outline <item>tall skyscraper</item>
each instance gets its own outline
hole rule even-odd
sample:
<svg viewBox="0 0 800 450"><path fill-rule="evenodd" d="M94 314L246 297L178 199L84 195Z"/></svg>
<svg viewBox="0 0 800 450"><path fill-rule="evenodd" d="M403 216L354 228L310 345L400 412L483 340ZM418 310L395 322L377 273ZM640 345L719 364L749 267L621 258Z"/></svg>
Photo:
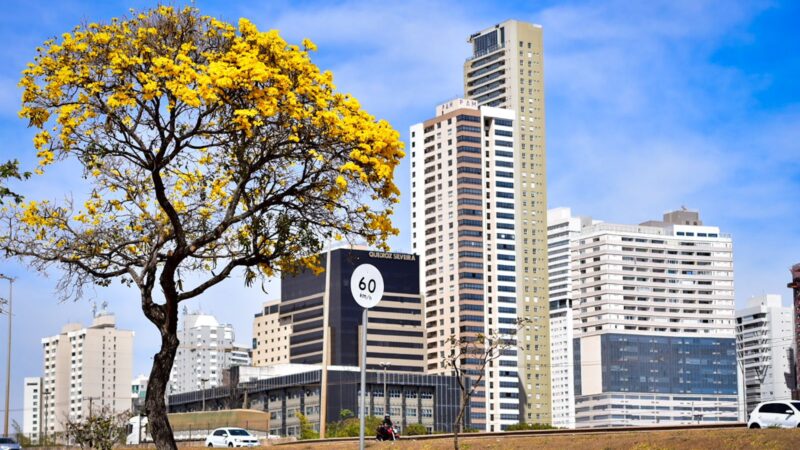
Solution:
<svg viewBox="0 0 800 450"><path fill-rule="evenodd" d="M519 313L533 321L524 331L520 341L526 344L520 348L519 359L521 422L550 423L551 408L548 280L547 268L546 171L544 86L542 26L515 20L509 20L471 35L468 40L472 47L472 54L464 64L464 97L477 101L478 105L505 108L515 112L515 120L511 130L514 134L513 147L506 150L513 152L513 190L517 207L514 220L515 228L517 295Z"/></svg>
<svg viewBox="0 0 800 450"><path fill-rule="evenodd" d="M177 351L170 378L170 393L174 394L219 386L223 385L223 374L225 370L235 365L245 366L250 365L249 346L236 344L233 326L229 324L220 324L214 316L200 313L184 313L182 319L183 325L179 333L180 344Z"/></svg>
<svg viewBox="0 0 800 450"><path fill-rule="evenodd" d="M448 338L452 336L469 339L491 330L514 332L517 316L535 312L547 305L523 293L522 277L531 275L522 269L523 255L521 245L524 234L518 225L524 202L519 199L514 180L517 167L514 152L514 111L478 105L476 100L457 99L438 106L434 118L411 127L412 180L412 239L414 251L421 255L420 271L425 303L425 329L427 333L426 367L429 374L450 374L442 359L448 352ZM547 340L524 339L517 335L520 350L508 352L497 361L485 368L483 385L473 397L471 416L474 426L496 431L519 421L519 391L518 352L547 345ZM479 374L480 361L472 361L465 373ZM529 362L538 366L549 365L549 360L538 355ZM550 385L541 374L540 379L522 381Z"/></svg>
<svg viewBox="0 0 800 450"><path fill-rule="evenodd" d="M734 307L734 282L732 240L716 227L703 225L697 212L682 210L665 214L663 221L649 221L639 225L597 223L583 228L572 248L572 296L574 319L576 427L592 427L737 421L739 416Z"/></svg>
<svg viewBox="0 0 800 450"><path fill-rule="evenodd" d="M39 443L42 421L42 377L26 377L24 380L24 391L23 434L30 439L32 443Z"/></svg>
<svg viewBox="0 0 800 450"><path fill-rule="evenodd" d="M736 312L736 336L739 361L744 370L744 384L747 415L761 402L776 400L791 400L790 384L793 373L793 324L791 307L782 307L781 295L765 295L749 299L745 307Z"/></svg>
<svg viewBox="0 0 800 450"><path fill-rule="evenodd" d="M94 412L105 411L116 413L129 411L131 407L131 387L133 356L133 331L117 330L114 316L104 311L95 316L91 326L85 327L75 323L65 325L60 334L42 339L44 354L44 373L42 387L42 419L48 436L65 430L65 423L69 420L83 420Z"/></svg>

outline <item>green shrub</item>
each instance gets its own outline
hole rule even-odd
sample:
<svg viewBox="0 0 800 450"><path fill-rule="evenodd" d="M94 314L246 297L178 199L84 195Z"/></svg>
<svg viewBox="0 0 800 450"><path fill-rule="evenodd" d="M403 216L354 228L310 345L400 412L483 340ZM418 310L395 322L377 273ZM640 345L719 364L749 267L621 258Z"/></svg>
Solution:
<svg viewBox="0 0 800 450"><path fill-rule="evenodd" d="M505 431L533 430L544 430L555 429L557 428L547 424L534 423L532 424L521 422L520 423L508 426Z"/></svg>
<svg viewBox="0 0 800 450"><path fill-rule="evenodd" d="M408 436L423 435L429 434L426 427L420 423L409 424L403 431L403 434Z"/></svg>
<svg viewBox="0 0 800 450"><path fill-rule="evenodd" d="M326 437L359 437L360 421L358 417L352 417L335 422L328 423ZM374 416L367 416L365 422L365 435L367 436L374 435L375 431L382 423L382 419Z"/></svg>

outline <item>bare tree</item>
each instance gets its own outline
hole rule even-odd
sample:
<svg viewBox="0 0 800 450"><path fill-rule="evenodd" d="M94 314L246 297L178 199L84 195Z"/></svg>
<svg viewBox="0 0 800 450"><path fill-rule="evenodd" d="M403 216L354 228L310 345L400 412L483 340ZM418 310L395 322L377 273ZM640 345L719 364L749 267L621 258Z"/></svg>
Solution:
<svg viewBox="0 0 800 450"><path fill-rule="evenodd" d="M530 319L524 318L518 318L512 332L507 329L489 329L487 333L479 333L474 336L464 336L452 335L447 339L448 350L442 361L444 367L451 369L453 374L457 379L461 394L458 414L453 424L454 448L459 449L459 435L463 430L464 416L472 396L478 388L482 386L487 367L491 368L494 362L500 358L508 350L517 348L517 334L525 326L530 323Z"/></svg>
<svg viewBox="0 0 800 450"><path fill-rule="evenodd" d="M109 408L105 408L100 411L92 414L88 417L81 420L73 419L67 420L65 424L66 435L82 448L105 450L110 450L117 444L123 443L126 436L126 427L130 414L127 412L114 414Z"/></svg>

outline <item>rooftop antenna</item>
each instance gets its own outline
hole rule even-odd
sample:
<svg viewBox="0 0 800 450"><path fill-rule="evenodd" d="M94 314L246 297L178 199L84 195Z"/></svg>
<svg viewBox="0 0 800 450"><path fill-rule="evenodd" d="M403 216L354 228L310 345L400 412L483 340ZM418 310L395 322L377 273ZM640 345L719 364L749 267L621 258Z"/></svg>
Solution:
<svg viewBox="0 0 800 450"><path fill-rule="evenodd" d="M91 304L92 318L96 318L97 316L97 305L95 301L92 301Z"/></svg>

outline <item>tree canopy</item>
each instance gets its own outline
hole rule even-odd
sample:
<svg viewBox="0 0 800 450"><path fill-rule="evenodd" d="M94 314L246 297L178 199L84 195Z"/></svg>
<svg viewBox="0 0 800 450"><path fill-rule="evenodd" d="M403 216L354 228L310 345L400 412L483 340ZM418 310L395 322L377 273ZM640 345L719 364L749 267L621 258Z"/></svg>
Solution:
<svg viewBox="0 0 800 450"><path fill-rule="evenodd" d="M4 245L14 253L38 258L40 267L55 262L67 267L70 276L62 287L78 287L120 276L141 285L147 283L147 269L179 254L182 273L200 270L215 274L208 282L190 288L178 286L180 300L192 297L229 275L233 268L259 266L263 274L272 275L275 270L296 268L297 263L312 267L322 239L360 236L370 244L385 245L387 237L397 232L390 223L391 207L400 194L393 180L394 169L403 155L398 133L385 121L375 121L351 96L335 92L331 72L321 72L309 59L315 45L306 40L301 48L286 43L275 31L261 32L249 21L241 18L238 28L187 8L179 12L164 6L129 19L80 27L39 47L20 84L24 89L21 116L39 131L33 141L39 156L39 172L59 159L74 157L82 163L93 192L84 202L28 201L10 214L12 239ZM245 269L249 280L257 274L252 269Z"/></svg>

